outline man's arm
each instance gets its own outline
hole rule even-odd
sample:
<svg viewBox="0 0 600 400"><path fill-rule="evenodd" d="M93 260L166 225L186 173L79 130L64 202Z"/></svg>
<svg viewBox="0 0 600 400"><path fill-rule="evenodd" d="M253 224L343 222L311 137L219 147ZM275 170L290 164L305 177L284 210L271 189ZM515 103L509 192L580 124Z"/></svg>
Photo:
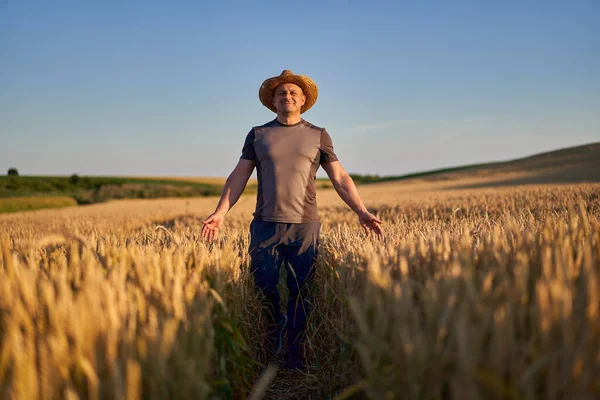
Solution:
<svg viewBox="0 0 600 400"><path fill-rule="evenodd" d="M321 164L328 175L336 191L341 198L358 216L360 222L367 234L372 231L380 235L382 234L381 225L382 221L369 212L363 203L359 195L355 185L352 179L338 161Z"/></svg>
<svg viewBox="0 0 600 400"><path fill-rule="evenodd" d="M202 236L203 239L214 240L226 214L235 204L243 192L250 177L255 167L255 162L247 159L240 159L238 163L226 181L218 204L214 213L210 215L207 219L203 221Z"/></svg>
<svg viewBox="0 0 600 400"><path fill-rule="evenodd" d="M237 165L227 179L224 186L223 191L215 212L227 213L236 203L243 192L250 177L255 167L255 162L250 160L240 159Z"/></svg>

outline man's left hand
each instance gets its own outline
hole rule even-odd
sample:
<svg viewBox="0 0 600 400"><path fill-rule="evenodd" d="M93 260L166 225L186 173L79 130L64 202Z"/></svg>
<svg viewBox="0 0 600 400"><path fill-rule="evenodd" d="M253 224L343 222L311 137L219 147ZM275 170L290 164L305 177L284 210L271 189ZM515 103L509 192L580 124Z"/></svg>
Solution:
<svg viewBox="0 0 600 400"><path fill-rule="evenodd" d="M383 232L381 227L382 221L369 212L365 211L358 214L360 224L364 229L367 235L368 235L372 232L378 235L378 236L382 236Z"/></svg>

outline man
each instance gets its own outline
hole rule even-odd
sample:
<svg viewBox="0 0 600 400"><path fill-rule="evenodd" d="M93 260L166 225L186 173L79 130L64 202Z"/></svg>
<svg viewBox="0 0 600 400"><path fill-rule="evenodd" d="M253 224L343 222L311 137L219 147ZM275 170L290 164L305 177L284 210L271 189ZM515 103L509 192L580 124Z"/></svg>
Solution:
<svg viewBox="0 0 600 400"><path fill-rule="evenodd" d="M259 91L259 97L263 105L277 114L276 119L261 126L253 128L246 137L239 162L227 180L215 212L203 222L202 236L206 241L215 239L227 212L239 199L253 170L257 168L258 187L256 211L250 227L251 233L250 253L252 273L256 287L262 292L267 318L267 350L270 357L281 352L284 332L287 324L288 344L286 369L304 369L305 364L302 352L303 337L306 327L306 317L310 307L309 288L314 278L320 227L316 198L316 172L320 165L324 168L339 195L357 215L360 223L368 234L372 232L382 235L381 221L368 211L361 200L352 179L340 164L334 152L331 138L324 128L317 127L302 119L300 115L312 107L318 97L318 87L311 79L285 70L281 75L265 80ZM277 286L282 262L287 270L287 281L289 296L286 315L281 314Z"/></svg>

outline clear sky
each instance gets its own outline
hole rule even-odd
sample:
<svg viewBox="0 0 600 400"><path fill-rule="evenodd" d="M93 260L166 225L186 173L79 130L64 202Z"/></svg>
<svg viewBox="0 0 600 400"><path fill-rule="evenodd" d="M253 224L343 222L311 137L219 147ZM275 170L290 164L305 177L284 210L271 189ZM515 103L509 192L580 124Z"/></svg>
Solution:
<svg viewBox="0 0 600 400"><path fill-rule="evenodd" d="M505 160L563 147L600 141L600 1L425 1L353 2L347 1L245 2L57 1L0 0L0 174L14 166L23 174L227 176L238 160L245 136L252 126L260 125L276 117L258 101L258 89L263 80L288 69L315 79L321 93L315 106L302 117L316 125L327 127L341 162L349 172L388 175L477 162Z"/></svg>

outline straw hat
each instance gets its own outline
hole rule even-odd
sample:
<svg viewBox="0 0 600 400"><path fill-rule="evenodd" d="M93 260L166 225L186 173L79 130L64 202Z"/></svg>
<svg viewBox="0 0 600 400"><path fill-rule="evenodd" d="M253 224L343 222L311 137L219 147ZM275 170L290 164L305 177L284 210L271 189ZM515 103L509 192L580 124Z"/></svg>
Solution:
<svg viewBox="0 0 600 400"><path fill-rule="evenodd" d="M318 95L318 88L315 82L307 76L295 75L291 70L284 70L281 75L267 79L264 81L259 90L259 98L262 104L274 112L278 112L273 104L274 89L278 86L284 83L293 83L301 87L306 98L305 104L301 107L301 114L309 110L316 102Z"/></svg>

